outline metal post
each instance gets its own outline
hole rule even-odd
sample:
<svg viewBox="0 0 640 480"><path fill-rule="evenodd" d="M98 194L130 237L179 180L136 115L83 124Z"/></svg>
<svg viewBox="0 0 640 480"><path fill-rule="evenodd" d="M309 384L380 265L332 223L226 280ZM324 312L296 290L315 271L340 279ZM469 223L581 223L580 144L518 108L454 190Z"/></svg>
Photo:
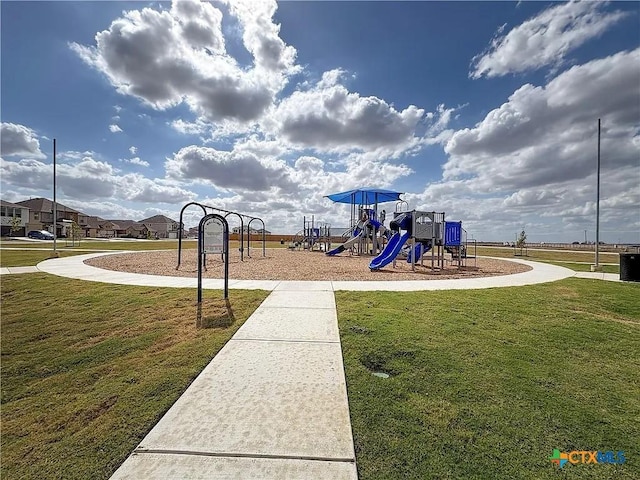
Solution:
<svg viewBox="0 0 640 480"><path fill-rule="evenodd" d="M229 267L229 246L228 248L229 240L229 231L228 224L223 217L223 225L224 229L223 238L224 265L224 300L228 299L229 294L228 293Z"/></svg>
<svg viewBox="0 0 640 480"><path fill-rule="evenodd" d="M53 142L53 233L54 237L53 242L53 248L54 256L57 256L57 213L56 190L56 140L54 137Z"/></svg>
<svg viewBox="0 0 640 480"><path fill-rule="evenodd" d="M415 256L416 251L415 246L415 236L411 236L411 248L410 252L412 263L411 261L412 267L412 271L415 271Z"/></svg>
<svg viewBox="0 0 640 480"><path fill-rule="evenodd" d="M597 190L596 213L596 223L595 258L595 266L597 270L599 267L599 214L600 192L600 176L601 160L600 153L601 131L601 119L598 119L598 130L597 153Z"/></svg>
<svg viewBox="0 0 640 480"><path fill-rule="evenodd" d="M200 320L201 305L202 299L202 264L203 242L203 227L202 229L203 222L206 217L206 214L201 221L199 225L198 232L198 251L197 274L197 294L198 316L198 320Z"/></svg>

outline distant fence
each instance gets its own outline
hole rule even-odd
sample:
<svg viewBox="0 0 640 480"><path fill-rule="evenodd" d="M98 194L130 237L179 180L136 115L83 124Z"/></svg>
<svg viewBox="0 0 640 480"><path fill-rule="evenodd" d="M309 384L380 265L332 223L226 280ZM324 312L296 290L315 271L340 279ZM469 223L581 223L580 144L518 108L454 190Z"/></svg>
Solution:
<svg viewBox="0 0 640 480"><path fill-rule="evenodd" d="M296 235L286 234L266 234L265 238L267 242L277 242L284 241L285 243L289 243L293 241ZM251 237L251 242L262 242L262 234L256 234L252 233L250 239ZM335 236L330 240L334 243L343 243L347 239L340 236ZM240 236L238 233L233 233L229 235L230 241L238 241ZM247 234L245 232L244 239L246 243L247 238Z"/></svg>
<svg viewBox="0 0 640 480"><path fill-rule="evenodd" d="M526 242L526 246L529 248L556 249L577 250L588 252L595 252L595 244L581 244L563 243L535 242ZM623 252L627 251L632 247L635 251L635 246L630 244L602 244L598 247L600 252ZM513 248L513 243L493 242L478 242L478 246L485 246L498 247Z"/></svg>

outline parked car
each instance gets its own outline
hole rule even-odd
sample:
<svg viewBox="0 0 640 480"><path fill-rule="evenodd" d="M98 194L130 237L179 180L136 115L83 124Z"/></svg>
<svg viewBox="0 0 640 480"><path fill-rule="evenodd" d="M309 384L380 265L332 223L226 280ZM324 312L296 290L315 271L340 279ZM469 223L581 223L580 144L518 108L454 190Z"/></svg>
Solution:
<svg viewBox="0 0 640 480"><path fill-rule="evenodd" d="M34 231L29 231L27 235L27 237L36 239L49 240L53 240L55 235L45 230L36 231L38 230Z"/></svg>

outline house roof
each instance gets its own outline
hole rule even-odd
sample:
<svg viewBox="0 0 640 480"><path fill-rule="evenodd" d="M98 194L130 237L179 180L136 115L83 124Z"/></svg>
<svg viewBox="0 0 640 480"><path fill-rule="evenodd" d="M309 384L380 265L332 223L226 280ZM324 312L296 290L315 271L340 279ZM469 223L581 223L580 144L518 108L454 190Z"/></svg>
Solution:
<svg viewBox="0 0 640 480"><path fill-rule="evenodd" d="M105 220L97 216L88 216L87 219L87 226L90 228L98 229L103 222L105 222Z"/></svg>
<svg viewBox="0 0 640 480"><path fill-rule="evenodd" d="M146 225L142 223L136 222L133 223L128 225L125 229L126 230L130 230L128 229L139 231L143 230L145 227L148 231L152 232L156 232L156 230L150 228Z"/></svg>
<svg viewBox="0 0 640 480"><path fill-rule="evenodd" d="M26 208L28 209L29 207L22 205L16 204L2 200L0 200L0 205L4 207L19 208Z"/></svg>
<svg viewBox="0 0 640 480"><path fill-rule="evenodd" d="M45 198L40 197L36 198L17 202L18 205L27 207L32 210L38 212L53 212L53 202ZM57 211L64 211L74 213L82 213L58 202L56 207Z"/></svg>
<svg viewBox="0 0 640 480"><path fill-rule="evenodd" d="M178 223L177 221L173 220L170 218L163 215L156 215L139 221L140 223L149 224L171 224Z"/></svg>
<svg viewBox="0 0 640 480"><path fill-rule="evenodd" d="M129 228L127 227L140 223L134 220L125 220L114 219L110 220L107 220L117 226L117 229L126 229Z"/></svg>

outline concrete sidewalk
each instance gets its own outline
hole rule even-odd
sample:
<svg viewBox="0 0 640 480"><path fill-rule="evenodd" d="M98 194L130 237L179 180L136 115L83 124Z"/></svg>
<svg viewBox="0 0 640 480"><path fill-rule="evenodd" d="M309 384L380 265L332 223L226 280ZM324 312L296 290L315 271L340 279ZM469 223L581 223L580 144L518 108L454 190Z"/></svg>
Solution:
<svg viewBox="0 0 640 480"><path fill-rule="evenodd" d="M567 268L555 265L518 259L503 259L531 266L531 270L523 273L477 278L395 281L331 281L321 282L334 290L369 291L413 291L459 289L478 289L528 285L555 281L574 276L575 272ZM37 265L38 269L47 273L70 278L107 283L158 287L195 288L198 280L194 277L165 276L130 273L102 269L85 264L85 260L100 256L132 252L116 251L73 256L43 261ZM313 283L319 282L302 282L271 280L245 280L229 279L229 289L259 289L271 291L280 286ZM223 289L222 279L203 278L203 289Z"/></svg>
<svg viewBox="0 0 640 480"><path fill-rule="evenodd" d="M36 273L41 271L35 266L20 266L18 267L0 267L0 275L15 274Z"/></svg>
<svg viewBox="0 0 640 480"><path fill-rule="evenodd" d="M596 279L609 281L620 282L620 275L618 274L598 272L576 272L575 277L579 278Z"/></svg>
<svg viewBox="0 0 640 480"><path fill-rule="evenodd" d="M287 282L274 290L202 372L115 473L111 479L182 479L207 478L302 479L314 478L339 479L357 479L357 474L334 297L330 282Z"/></svg>

